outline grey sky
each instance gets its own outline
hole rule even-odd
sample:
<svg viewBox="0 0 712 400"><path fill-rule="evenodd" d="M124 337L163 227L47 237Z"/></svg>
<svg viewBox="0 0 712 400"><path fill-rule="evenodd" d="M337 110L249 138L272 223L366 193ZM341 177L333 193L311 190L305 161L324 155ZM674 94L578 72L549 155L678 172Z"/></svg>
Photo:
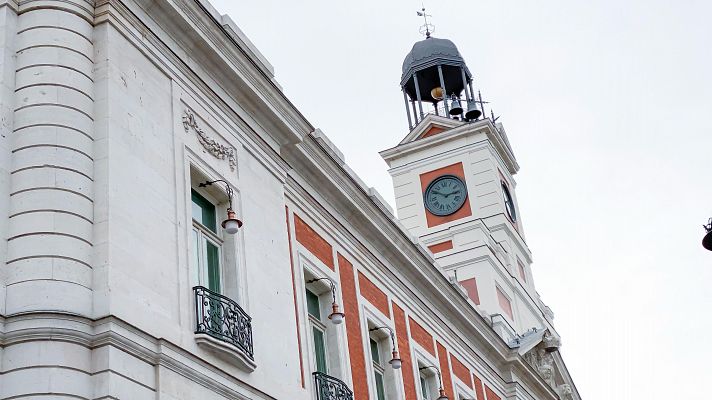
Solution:
<svg viewBox="0 0 712 400"><path fill-rule="evenodd" d="M712 214L712 22L712 1L500 1L425 2L436 26L434 36L453 40L465 58L479 88L501 118L522 169L515 177L525 233L535 260L533 271L539 293L556 314L555 323L564 340L562 353L584 399L662 400L704 397L706 383L712 375L711 353L705 339L712 331L712 253L701 248L702 225ZM377 152L395 145L408 131L399 85L401 62L419 36L418 1L257 1L211 0L220 12L229 14L275 67L277 78L294 104L341 148L352 168L393 203L391 180Z"/></svg>

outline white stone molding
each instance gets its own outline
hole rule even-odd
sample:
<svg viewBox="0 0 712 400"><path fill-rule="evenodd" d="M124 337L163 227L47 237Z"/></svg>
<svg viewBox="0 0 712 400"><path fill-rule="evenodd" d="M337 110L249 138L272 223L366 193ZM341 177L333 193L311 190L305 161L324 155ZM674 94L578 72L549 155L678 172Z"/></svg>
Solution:
<svg viewBox="0 0 712 400"><path fill-rule="evenodd" d="M247 372L251 372L256 369L257 365L246 353L237 347L223 341L218 340L206 334L196 334L195 339L196 343L210 351L218 357L223 359L236 365Z"/></svg>
<svg viewBox="0 0 712 400"><path fill-rule="evenodd" d="M107 346L117 349L134 357L144 365L169 370L196 385L201 386L225 398L240 400L274 400L273 397L227 372L196 354L174 343L151 335L118 318L110 316L95 320L73 315L57 313L33 313L4 318L0 314L0 348L9 351L15 346L31 343L39 347L44 343L65 343L71 345L74 353L81 348L90 349L94 362L107 363L108 370L119 375L127 366L120 363L112 365L112 360L97 352ZM11 390L16 381L7 373L0 376L0 397L4 390ZM114 398L122 388L105 388L108 392L103 398ZM91 361L84 360L83 374L92 374ZM35 390L40 387L29 387L24 380L19 390ZM80 390L88 390L92 383L82 382L85 386L70 388ZM151 390L161 391L161 387L158 382L149 386ZM52 359L43 359L47 362L57 362ZM77 358L77 354L73 354L72 360ZM50 355L42 353L44 358Z"/></svg>
<svg viewBox="0 0 712 400"><path fill-rule="evenodd" d="M187 134L191 127L195 132L201 145L212 155L218 159L227 160L232 171L234 171L237 165L237 161L234 148L219 143L214 139L209 137L200 127L194 114L190 110L185 110L182 119L184 128Z"/></svg>

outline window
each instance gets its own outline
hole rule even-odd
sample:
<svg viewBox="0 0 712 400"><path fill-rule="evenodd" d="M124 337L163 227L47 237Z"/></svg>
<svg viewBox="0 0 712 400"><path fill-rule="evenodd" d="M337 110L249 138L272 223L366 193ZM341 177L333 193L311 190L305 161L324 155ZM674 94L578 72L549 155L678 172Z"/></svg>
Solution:
<svg viewBox="0 0 712 400"><path fill-rule="evenodd" d="M308 289L306 291L307 308L309 319L314 351L314 364L317 372L328 373L327 347L326 332L326 328L321 320L321 304L319 296Z"/></svg>
<svg viewBox="0 0 712 400"><path fill-rule="evenodd" d="M506 212L509 218L512 222L516 222L517 220L515 205L507 184L503 180L501 183Z"/></svg>
<svg viewBox="0 0 712 400"><path fill-rule="evenodd" d="M370 338L370 350L373 367L374 375L374 380L377 400L386 400L385 392L384 379L384 375L385 369L383 365L383 361L381 356L379 342L372 338Z"/></svg>
<svg viewBox="0 0 712 400"><path fill-rule="evenodd" d="M193 259L193 266L198 284L216 293L222 293L222 275L221 271L222 241L217 233L216 207L213 203L200 193L195 190L191 190L192 210L192 218L193 222L192 233Z"/></svg>
<svg viewBox="0 0 712 400"><path fill-rule="evenodd" d="M501 308L509 317L509 318L513 320L513 312L511 304L511 302L509 299L498 286L496 289L497 292L498 302Z"/></svg>
<svg viewBox="0 0 712 400"><path fill-rule="evenodd" d="M430 392L427 378L422 372L419 377L420 381L421 395L424 400L429 399Z"/></svg>

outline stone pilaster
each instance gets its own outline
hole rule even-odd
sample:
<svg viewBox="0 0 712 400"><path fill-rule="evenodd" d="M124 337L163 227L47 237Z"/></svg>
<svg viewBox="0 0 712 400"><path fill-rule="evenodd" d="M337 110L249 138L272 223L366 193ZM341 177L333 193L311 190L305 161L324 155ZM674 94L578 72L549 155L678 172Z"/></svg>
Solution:
<svg viewBox="0 0 712 400"><path fill-rule="evenodd" d="M7 256L6 261L7 315L25 312L57 311L88 316L92 315L92 288L93 168L93 88L93 2L82 0L35 0L20 2L17 23L14 127L11 140L12 153Z"/></svg>

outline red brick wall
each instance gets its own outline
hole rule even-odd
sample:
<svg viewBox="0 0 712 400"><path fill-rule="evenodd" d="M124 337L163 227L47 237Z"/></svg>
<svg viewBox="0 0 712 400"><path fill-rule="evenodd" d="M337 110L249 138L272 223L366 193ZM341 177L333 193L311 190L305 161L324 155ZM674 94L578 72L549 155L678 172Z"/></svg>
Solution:
<svg viewBox="0 0 712 400"><path fill-rule="evenodd" d="M295 227L295 232L296 240L300 242L301 244L321 261L334 271L334 260L332 246L305 222L294 213Z"/></svg>
<svg viewBox="0 0 712 400"><path fill-rule="evenodd" d="M449 240L444 242L435 244L428 246L428 248L433 254L444 251L449 250L453 248L453 244L452 240Z"/></svg>
<svg viewBox="0 0 712 400"><path fill-rule="evenodd" d="M486 399L489 400L500 400L501 398L497 395L486 385L485 384Z"/></svg>
<svg viewBox="0 0 712 400"><path fill-rule="evenodd" d="M346 327L353 383L354 400L369 400L368 385L368 380L366 372L366 362L363 347L363 340L359 314L358 302L353 265L345 258L339 254L338 259L340 282L343 300L343 311L346 315L345 321Z"/></svg>
<svg viewBox="0 0 712 400"><path fill-rule="evenodd" d="M433 338L424 328L411 318L409 317L410 332L413 340L414 340L429 352L433 355L435 355L435 352L433 344Z"/></svg>
<svg viewBox="0 0 712 400"><path fill-rule="evenodd" d="M437 341L437 349L443 383L443 387L447 396L452 399L454 394L452 380L448 358L448 354L444 346Z"/></svg>
<svg viewBox="0 0 712 400"><path fill-rule="evenodd" d="M361 295L369 302L385 315L390 317L390 313L388 305L388 296L382 291L371 281L364 275L360 272L358 272L359 287Z"/></svg>
<svg viewBox="0 0 712 400"><path fill-rule="evenodd" d="M471 376L469 369L454 355L450 354L450 359L452 367L453 374L472 389Z"/></svg>
<svg viewBox="0 0 712 400"><path fill-rule="evenodd" d="M462 163L458 163L428 172L420 175L422 193L424 193L428 185L436 178L444 174L449 174L454 175L466 182L464 171ZM431 214L426 208L426 220L429 228L435 226L467 217L472 215L470 204L470 197L469 193L462 207L456 212L448 216L438 216Z"/></svg>
<svg viewBox="0 0 712 400"><path fill-rule="evenodd" d="M398 348L402 362L402 369L401 367L404 387L405 399L417 399L415 377L414 379L410 347L404 310L395 303L392 303L393 312Z"/></svg>
<svg viewBox="0 0 712 400"><path fill-rule="evenodd" d="M485 400L482 381L477 376L473 374L474 384L475 382L476 399L479 400Z"/></svg>
<svg viewBox="0 0 712 400"><path fill-rule="evenodd" d="M435 126L433 126L421 136L421 139L436 135L445 131L446 129L441 127Z"/></svg>
<svg viewBox="0 0 712 400"><path fill-rule="evenodd" d="M285 207L286 211L286 219L289 253L291 271L293 292L294 309L295 313L296 327L296 331L298 346L299 360L301 384L302 388L305 388L305 380L303 362L302 346L299 326L300 322L299 314L297 304L297 300L296 279L294 267L290 224L289 211L288 207Z"/></svg>

